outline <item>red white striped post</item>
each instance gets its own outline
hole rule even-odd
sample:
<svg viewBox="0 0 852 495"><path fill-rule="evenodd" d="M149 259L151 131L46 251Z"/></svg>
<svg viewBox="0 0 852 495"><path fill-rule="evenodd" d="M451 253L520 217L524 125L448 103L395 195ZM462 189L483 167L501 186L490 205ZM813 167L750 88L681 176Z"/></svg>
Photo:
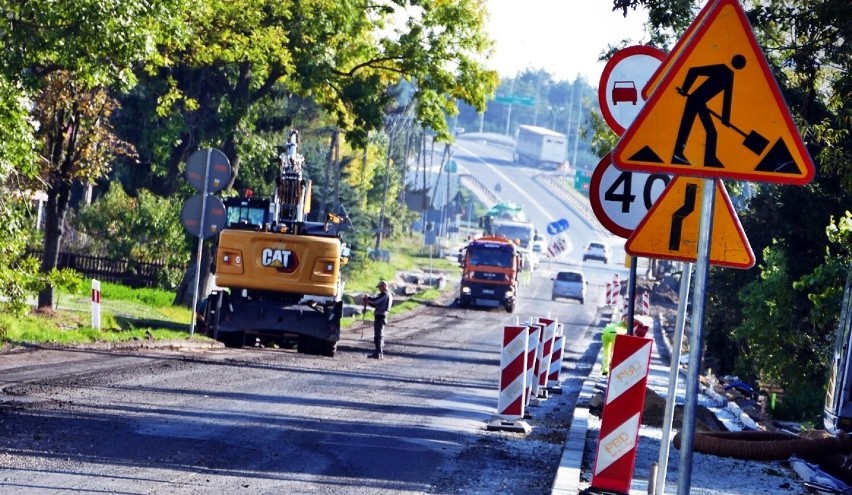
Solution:
<svg viewBox="0 0 852 495"><path fill-rule="evenodd" d="M629 310L629 299L628 297L624 297L622 298L623 302L622 319L627 319Z"/></svg>
<svg viewBox="0 0 852 495"><path fill-rule="evenodd" d="M100 330L101 328L101 294L100 283L97 279L92 279L92 289L91 324L92 328Z"/></svg>
<svg viewBox="0 0 852 495"><path fill-rule="evenodd" d="M629 493L638 445L639 430L645 398L647 380L651 356L652 340L644 338L620 334L615 337L611 369L602 416L600 435L590 489L620 493Z"/></svg>
<svg viewBox="0 0 852 495"><path fill-rule="evenodd" d="M565 344L564 325L560 323L556 323L556 335L554 339L553 349L551 363L549 373L547 379L547 383L548 389L555 391L558 390L561 383L561 378L562 362Z"/></svg>
<svg viewBox="0 0 852 495"><path fill-rule="evenodd" d="M503 333L503 344L501 355L500 391L498 399L498 414L508 419L521 419L524 415L524 407L525 379L527 364L528 326L505 326Z"/></svg>
<svg viewBox="0 0 852 495"><path fill-rule="evenodd" d="M526 398L527 348L529 341L529 326L517 324L504 327L501 360L500 388L497 411L501 418L491 422L487 427L488 430L498 430L530 433L531 427L523 421Z"/></svg>
<svg viewBox="0 0 852 495"><path fill-rule="evenodd" d="M543 327L536 323L529 323L529 334L527 358L526 389L525 402L528 406L532 397L537 394L537 390L534 390L537 386L536 374L535 369L536 366L539 342L541 338Z"/></svg>
<svg viewBox="0 0 852 495"><path fill-rule="evenodd" d="M607 283L606 286L606 299L605 304L608 306L613 304L613 296L612 283Z"/></svg>
<svg viewBox="0 0 852 495"><path fill-rule="evenodd" d="M650 308L649 293L646 291L642 293L642 315L649 316L650 314Z"/></svg>
<svg viewBox="0 0 852 495"><path fill-rule="evenodd" d="M547 379L550 369L552 357L552 352L556 329L556 321L551 319L539 318L539 323L544 325L543 332L538 351L538 362L536 367L537 385L535 392L536 399L546 399L548 395L546 390L547 384Z"/></svg>

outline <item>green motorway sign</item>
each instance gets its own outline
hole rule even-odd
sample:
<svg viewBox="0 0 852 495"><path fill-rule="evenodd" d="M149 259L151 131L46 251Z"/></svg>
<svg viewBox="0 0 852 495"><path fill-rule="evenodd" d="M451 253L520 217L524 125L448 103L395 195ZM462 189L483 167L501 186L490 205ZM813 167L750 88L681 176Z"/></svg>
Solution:
<svg viewBox="0 0 852 495"><path fill-rule="evenodd" d="M578 170L575 175L574 186L578 191L584 191L588 192L590 187L591 176L584 173Z"/></svg>
<svg viewBox="0 0 852 495"><path fill-rule="evenodd" d="M533 97L517 95L497 95L494 100L495 103L506 104L518 105L523 106L530 106L530 107L535 105L535 98Z"/></svg>

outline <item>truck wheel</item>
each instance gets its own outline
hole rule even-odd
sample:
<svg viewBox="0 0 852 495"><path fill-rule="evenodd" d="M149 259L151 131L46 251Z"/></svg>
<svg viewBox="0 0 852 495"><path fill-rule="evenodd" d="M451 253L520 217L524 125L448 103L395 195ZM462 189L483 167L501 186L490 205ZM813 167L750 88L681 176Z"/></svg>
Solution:
<svg viewBox="0 0 852 495"><path fill-rule="evenodd" d="M231 348L243 348L245 341L245 331L239 331L235 332L219 332L219 339L226 347Z"/></svg>
<svg viewBox="0 0 852 495"><path fill-rule="evenodd" d="M310 336L304 335L299 335L297 345L297 352L301 354L309 354L313 355L318 354L317 344L319 340Z"/></svg>
<svg viewBox="0 0 852 495"><path fill-rule="evenodd" d="M509 313L513 313L515 308L515 303L513 302L509 303L508 302L505 306L506 311Z"/></svg>
<svg viewBox="0 0 852 495"><path fill-rule="evenodd" d="M334 357L336 353L337 347L337 342L325 341L320 341L320 355L328 357Z"/></svg>

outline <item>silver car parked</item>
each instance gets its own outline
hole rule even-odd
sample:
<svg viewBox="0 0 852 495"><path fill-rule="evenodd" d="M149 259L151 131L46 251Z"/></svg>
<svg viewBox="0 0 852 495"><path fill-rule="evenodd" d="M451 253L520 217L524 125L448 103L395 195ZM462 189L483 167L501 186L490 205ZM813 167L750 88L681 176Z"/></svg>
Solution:
<svg viewBox="0 0 852 495"><path fill-rule="evenodd" d="M583 272L574 270L567 271L559 271L553 279L552 298L553 302L558 298L565 298L579 300L580 304L584 304L587 285Z"/></svg>

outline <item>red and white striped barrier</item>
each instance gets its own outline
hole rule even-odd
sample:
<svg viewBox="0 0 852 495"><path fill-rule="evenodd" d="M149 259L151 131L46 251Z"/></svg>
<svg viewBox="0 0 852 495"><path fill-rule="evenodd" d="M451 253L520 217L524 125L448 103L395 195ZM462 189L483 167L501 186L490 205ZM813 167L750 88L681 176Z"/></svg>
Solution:
<svg viewBox="0 0 852 495"><path fill-rule="evenodd" d="M613 300L612 283L607 283L606 285L605 298L606 296L605 303L608 306L613 304Z"/></svg>
<svg viewBox="0 0 852 495"><path fill-rule="evenodd" d="M650 302L649 293L646 291L642 293L642 301L641 308L642 315L649 316L650 314Z"/></svg>
<svg viewBox="0 0 852 495"><path fill-rule="evenodd" d="M537 359L538 347L542 332L542 326L536 323L529 323L527 354L526 383L525 404L529 405L534 393L538 392L533 390L537 383L535 369Z"/></svg>
<svg viewBox="0 0 852 495"><path fill-rule="evenodd" d="M531 427L521 419L525 416L525 410L527 394L527 365L529 337L529 326L518 324L516 319L516 324L504 327L501 360L500 389L497 408L500 418L492 422L487 426L487 430L499 430L526 433L531 432Z"/></svg>
<svg viewBox="0 0 852 495"><path fill-rule="evenodd" d="M634 315L633 331L633 335L639 337L644 337L653 325L653 321L652 317L645 315Z"/></svg>
<svg viewBox="0 0 852 495"><path fill-rule="evenodd" d="M526 390L525 381L527 362L528 326L517 325L519 326L505 326L503 332L503 343L501 355L500 393L498 399L498 414L508 419L523 419L525 404L524 395Z"/></svg>
<svg viewBox="0 0 852 495"><path fill-rule="evenodd" d="M622 319L627 319L628 315L629 307L629 298L627 297L623 297L622 300L623 300Z"/></svg>
<svg viewBox="0 0 852 495"><path fill-rule="evenodd" d="M534 396L541 399L547 398L547 378L549 374L552 357L552 352L556 329L556 321L551 319L539 318L539 323L544 326L543 331L538 350L538 360L536 368L537 384L534 385Z"/></svg>
<svg viewBox="0 0 852 495"><path fill-rule="evenodd" d="M95 329L101 329L101 294L100 283L97 279L92 279L92 293L91 300L92 298L91 315L91 326Z"/></svg>
<svg viewBox="0 0 852 495"><path fill-rule="evenodd" d="M561 383L561 373L565 342L564 325L560 323L557 323L556 328L556 335L554 340L552 356L550 368L547 380L547 384L548 388L552 388L559 387Z"/></svg>
<svg viewBox="0 0 852 495"><path fill-rule="evenodd" d="M549 247L547 253L549 257L554 258L560 256L566 249L566 243L564 238L559 238L552 243Z"/></svg>
<svg viewBox="0 0 852 495"><path fill-rule="evenodd" d="M611 368L601 422L600 434L591 485L592 490L606 491L620 493L629 493L638 444L639 429L645 400L646 386L651 356L652 340L619 333L615 338Z"/></svg>

